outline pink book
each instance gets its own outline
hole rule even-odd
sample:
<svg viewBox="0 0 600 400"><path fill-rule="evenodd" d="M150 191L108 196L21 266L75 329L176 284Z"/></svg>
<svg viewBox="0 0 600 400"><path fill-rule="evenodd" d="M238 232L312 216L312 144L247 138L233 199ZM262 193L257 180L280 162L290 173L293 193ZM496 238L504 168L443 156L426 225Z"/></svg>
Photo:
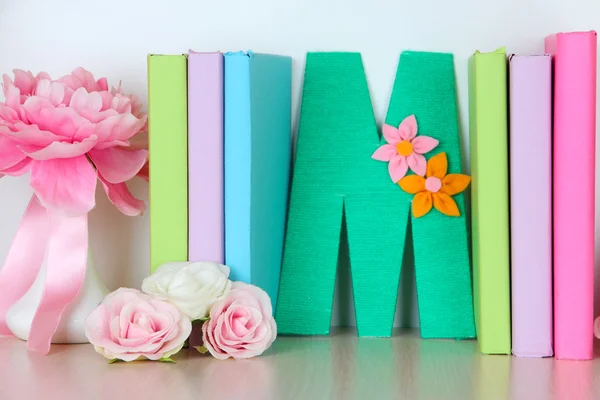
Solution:
<svg viewBox="0 0 600 400"><path fill-rule="evenodd" d="M511 55L510 60L510 143L511 259L512 353L520 357L545 357L553 355L552 290L552 64L551 55L537 55L527 56Z"/></svg>
<svg viewBox="0 0 600 400"><path fill-rule="evenodd" d="M546 38L546 52L552 54L554 59L554 134L553 157L554 279L554 341L556 358L583 360L593 358L594 260L595 149L596 91L596 51L597 41L596 32L559 33Z"/></svg>
<svg viewBox="0 0 600 400"><path fill-rule="evenodd" d="M210 261L224 263L224 204L223 109L223 53L198 53L190 51L188 58L188 148L189 222L189 261Z"/></svg>

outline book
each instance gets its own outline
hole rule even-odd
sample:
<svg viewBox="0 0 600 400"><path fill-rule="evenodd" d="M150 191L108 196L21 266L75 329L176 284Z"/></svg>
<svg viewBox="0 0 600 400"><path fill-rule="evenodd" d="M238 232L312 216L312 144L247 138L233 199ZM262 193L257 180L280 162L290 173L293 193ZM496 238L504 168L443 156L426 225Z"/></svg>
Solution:
<svg viewBox="0 0 600 400"><path fill-rule="evenodd" d="M487 53L476 52L469 60L469 118L471 166L473 273L474 285L474 303L477 335L481 353L486 354L511 354L510 299L509 277L510 273L509 246L508 146L507 83L507 62L505 49L501 48L493 52Z"/></svg>
<svg viewBox="0 0 600 400"><path fill-rule="evenodd" d="M597 34L593 32L560 33L547 37L545 42L546 52L553 55L554 65L554 127L553 160L554 276L554 335L555 357L565 359L591 359L593 355L594 285L595 154L596 100L596 56Z"/></svg>
<svg viewBox="0 0 600 400"><path fill-rule="evenodd" d="M553 355L552 259L552 61L550 55L525 56L513 55L509 57L510 129L510 164L511 268L512 354L523 357L545 357Z"/></svg>
<svg viewBox="0 0 600 400"><path fill-rule="evenodd" d="M291 90L292 62L290 57L249 52L225 53L225 73L224 78L225 100L225 261L231 269L230 279L257 285L267 292L275 307L279 286L287 208L291 155Z"/></svg>
<svg viewBox="0 0 600 400"><path fill-rule="evenodd" d="M223 108L223 56L221 52L209 53L189 52L188 59L188 162L189 217L189 261L211 261L224 264L224 203Z"/></svg>
<svg viewBox="0 0 600 400"><path fill-rule="evenodd" d="M188 200L187 179L188 175L187 132L187 60L185 55L160 55L150 54L148 58L148 91L149 103L148 107L149 121L150 177L149 193L150 203L150 263L152 272L164 263L174 261L188 261Z"/></svg>

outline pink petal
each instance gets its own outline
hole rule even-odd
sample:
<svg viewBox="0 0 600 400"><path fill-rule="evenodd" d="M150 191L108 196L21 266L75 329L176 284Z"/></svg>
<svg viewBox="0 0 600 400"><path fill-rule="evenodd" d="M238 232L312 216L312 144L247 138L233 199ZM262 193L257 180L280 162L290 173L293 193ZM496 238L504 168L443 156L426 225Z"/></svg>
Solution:
<svg viewBox="0 0 600 400"><path fill-rule="evenodd" d="M108 78L104 77L97 80L96 84L99 90L106 91L108 90L108 84L107 79Z"/></svg>
<svg viewBox="0 0 600 400"><path fill-rule="evenodd" d="M55 141L60 141L65 139L64 137L58 136L49 131L41 130L35 125L28 125L21 122L14 123L13 130L8 129L1 131L7 136L8 136L16 142L22 144L26 144L35 145L40 147L44 147Z"/></svg>
<svg viewBox="0 0 600 400"><path fill-rule="evenodd" d="M427 153L435 148L439 144L438 140L428 136L416 136L411 142L413 147L413 151L418 154L423 154Z"/></svg>
<svg viewBox="0 0 600 400"><path fill-rule="evenodd" d="M372 158L373 159L380 161L388 162L389 161L396 155L397 155L397 151L395 146L390 144L386 144L381 146L373 153Z"/></svg>
<svg viewBox="0 0 600 400"><path fill-rule="evenodd" d="M104 150L109 148L118 147L123 147L128 148L130 145L129 141L125 141L115 140L114 141L102 142L97 144L94 148L96 150Z"/></svg>
<svg viewBox="0 0 600 400"><path fill-rule="evenodd" d="M42 204L50 210L67 217L79 216L87 213L95 207L95 193L97 174L85 156L80 156L75 158L47 160L42 161L36 160L31 163L31 186Z"/></svg>
<svg viewBox="0 0 600 400"><path fill-rule="evenodd" d="M132 151L116 147L103 150L91 150L89 154L98 171L107 182L115 184L127 181L135 177L146 163L148 159L148 150L140 150Z"/></svg>
<svg viewBox="0 0 600 400"><path fill-rule="evenodd" d="M100 142L112 141L117 140L122 141L126 141L139 132L146 122L146 117L139 119L131 114L120 114L118 115L109 117L99 122L96 126L96 130L95 132L98 137Z"/></svg>
<svg viewBox="0 0 600 400"><path fill-rule="evenodd" d="M20 90L20 94L24 95L27 94L32 94L34 87L35 82L35 78L31 72L32 71L26 71L18 69L14 69L13 72L15 76L14 85Z"/></svg>
<svg viewBox="0 0 600 400"><path fill-rule="evenodd" d="M149 182L149 163L146 163L138 173L137 176Z"/></svg>
<svg viewBox="0 0 600 400"><path fill-rule="evenodd" d="M38 96L43 97L48 99L52 105L56 106L62 103L65 96L65 87L63 84L45 79L39 81L35 90L35 95Z"/></svg>
<svg viewBox="0 0 600 400"><path fill-rule="evenodd" d="M111 108L114 96L110 92L106 91L101 91L97 93L99 93L102 99L102 106L101 111L107 110L107 109Z"/></svg>
<svg viewBox="0 0 600 400"><path fill-rule="evenodd" d="M5 98L5 104L11 108L15 110L19 109L21 105L21 98L19 89L15 86L9 76L5 74L3 77L3 91Z"/></svg>
<svg viewBox="0 0 600 400"><path fill-rule="evenodd" d="M424 176L426 172L426 160L424 156L413 152L407 157L408 165L412 171L416 174L420 176Z"/></svg>
<svg viewBox="0 0 600 400"><path fill-rule="evenodd" d="M2 103L0 103L0 125L9 125L15 123L19 120L19 116L15 110Z"/></svg>
<svg viewBox="0 0 600 400"><path fill-rule="evenodd" d="M387 124L384 124L382 130L383 131L383 135L387 143L393 145L401 141L401 139L399 135L398 129L394 127Z"/></svg>
<svg viewBox="0 0 600 400"><path fill-rule="evenodd" d="M20 176L28 172L29 172L30 166L30 165L32 161L30 158L25 158L18 163L11 167L6 169L2 170L2 174L4 174L10 176Z"/></svg>
<svg viewBox="0 0 600 400"><path fill-rule="evenodd" d="M132 195L125 183L112 184L108 182L100 175L98 176L108 197L112 204L116 206L119 211L128 216L137 216L143 213L145 209L145 204L143 201L136 198Z"/></svg>
<svg viewBox="0 0 600 400"><path fill-rule="evenodd" d="M88 71L81 67L79 67L72 71L72 75L76 78L81 82L81 87L85 88L89 92L101 90L105 90L107 89L102 89L101 85L98 84L95 80L92 73ZM107 87L107 82L106 85Z"/></svg>
<svg viewBox="0 0 600 400"><path fill-rule="evenodd" d="M26 158L26 155L18 148L16 143L11 139L4 136L0 133L0 171L10 168L14 166L19 163Z"/></svg>
<svg viewBox="0 0 600 400"><path fill-rule="evenodd" d="M76 142L72 143L68 142L54 142L45 147L42 147L30 145L24 145L18 146L22 151L34 160L39 160L60 159L76 157L83 155L92 149L97 142L96 136L93 136L80 142Z"/></svg>
<svg viewBox="0 0 600 400"><path fill-rule="evenodd" d="M393 157L388 165L389 174L393 182L396 183L405 176L408 170L408 166L406 157L399 155L395 155L397 156Z"/></svg>
<svg viewBox="0 0 600 400"><path fill-rule="evenodd" d="M418 128L416 119L414 115L410 115L403 120L399 126L398 130L400 137L404 140L410 141L416 137Z"/></svg>
<svg viewBox="0 0 600 400"><path fill-rule="evenodd" d="M38 97L29 97L22 107L26 110L29 119L32 124L37 124L40 129L49 131L55 134L70 138L73 138L79 127L90 122L78 114L74 109L69 107L55 108L50 101L50 100Z"/></svg>
<svg viewBox="0 0 600 400"><path fill-rule="evenodd" d="M102 107L102 98L100 94L96 92L89 93L83 87L76 90L71 98L70 107L72 107L78 112L83 115L86 113L95 113L100 111Z"/></svg>

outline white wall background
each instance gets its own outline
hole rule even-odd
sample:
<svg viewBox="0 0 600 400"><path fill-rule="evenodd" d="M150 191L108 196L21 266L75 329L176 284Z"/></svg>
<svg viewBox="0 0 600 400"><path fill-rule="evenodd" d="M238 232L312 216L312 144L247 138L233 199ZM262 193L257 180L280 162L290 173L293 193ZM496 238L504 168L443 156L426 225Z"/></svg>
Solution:
<svg viewBox="0 0 600 400"><path fill-rule="evenodd" d="M309 51L357 51L362 53L378 124L382 122L386 111L400 52L404 50L453 52L455 58L464 150L468 160L467 99L467 59L474 50L490 51L505 45L508 52L525 54L543 52L543 37L555 31L600 30L600 3L596 0L395 0L102 0L0 0L0 73L8 73L14 68L48 72L55 78L81 65L98 76L105 76L115 85L122 79L126 91L147 98L146 54L151 53L184 53L190 48L199 51L223 51L252 49L256 52L280 53L294 58L294 116L298 110L305 53ZM148 216L130 218L120 215L98 190L98 206L90 215L92 249L101 275L111 290L121 286L138 287L149 271ZM31 193L27 177L0 179L0 265L5 257ZM413 271L406 268L396 324L417 324ZM347 273L342 273L336 321L352 323ZM147 201L147 185L141 179L132 185L133 193ZM597 284L596 305L600 298Z"/></svg>

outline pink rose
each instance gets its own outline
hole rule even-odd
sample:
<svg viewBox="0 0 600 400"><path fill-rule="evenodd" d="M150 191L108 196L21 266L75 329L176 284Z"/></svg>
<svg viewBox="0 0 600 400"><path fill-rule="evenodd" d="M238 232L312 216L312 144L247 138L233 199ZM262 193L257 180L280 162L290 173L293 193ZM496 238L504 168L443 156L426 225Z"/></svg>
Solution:
<svg viewBox="0 0 600 400"><path fill-rule="evenodd" d="M250 358L261 354L270 347L277 335L277 329L275 321L272 315L272 308L269 296L260 288L240 282L234 282L231 289L223 299L215 303L210 312L210 318L202 327L204 345L215 358L224 359L231 357L238 359Z"/></svg>
<svg viewBox="0 0 600 400"><path fill-rule="evenodd" d="M134 289L121 288L106 296L102 303L87 317L85 330L87 338L94 346L97 352L110 359L119 359L125 361L132 361L143 358L158 360L162 358L167 358L180 351L191 332L192 326L188 318L180 312L178 308L168 302L160 300Z"/></svg>

